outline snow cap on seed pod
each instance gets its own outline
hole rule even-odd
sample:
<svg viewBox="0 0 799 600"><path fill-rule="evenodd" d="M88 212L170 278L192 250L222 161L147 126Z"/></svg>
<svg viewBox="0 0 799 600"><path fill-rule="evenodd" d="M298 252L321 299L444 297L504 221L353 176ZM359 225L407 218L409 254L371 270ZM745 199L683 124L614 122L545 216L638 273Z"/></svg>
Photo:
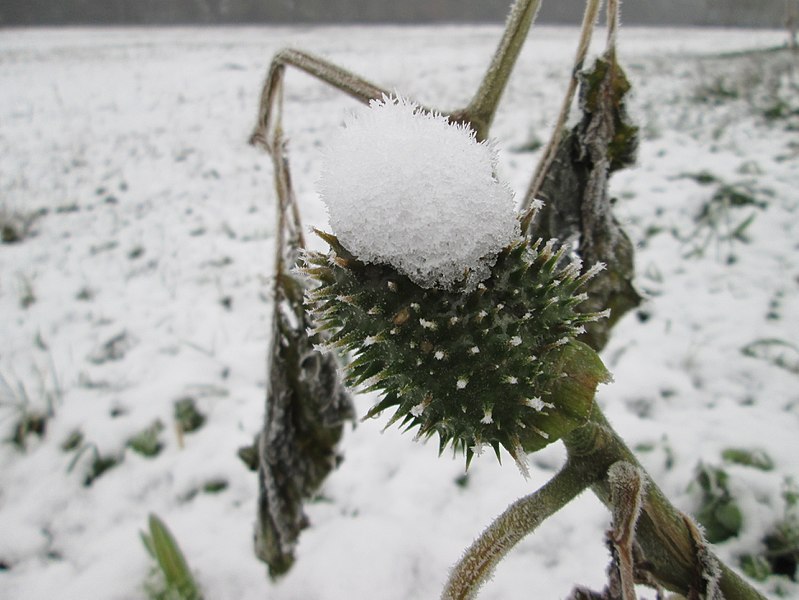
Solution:
<svg viewBox="0 0 799 600"><path fill-rule="evenodd" d="M405 99L385 97L347 119L345 127L325 151L325 163L319 185L321 197L328 209L330 226L343 245L361 262L389 264L422 287L450 288L461 283L473 286L487 277L496 255L520 233L511 190L496 179L497 151L492 143L476 141L474 131L466 125L450 123L447 117L426 111Z"/></svg>
<svg viewBox="0 0 799 600"><path fill-rule="evenodd" d="M578 261L568 259L553 239L547 242L520 237L517 217L512 208L510 192L493 177L496 156L492 147L477 143L469 130L403 101L385 99L352 121L330 150L321 189L337 235L317 232L330 247L329 253L307 252L302 270L319 283L305 298L321 334L348 362L345 383L381 394L367 416L393 410L389 425L396 422L425 439L437 433L442 451L448 444L465 453L467 463L486 448L505 449L525 473L525 455L559 439L587 421L597 385L610 377L595 351L576 340L587 323L603 317L605 313L579 313L576 307L587 298L582 288L598 269L582 270Z"/></svg>

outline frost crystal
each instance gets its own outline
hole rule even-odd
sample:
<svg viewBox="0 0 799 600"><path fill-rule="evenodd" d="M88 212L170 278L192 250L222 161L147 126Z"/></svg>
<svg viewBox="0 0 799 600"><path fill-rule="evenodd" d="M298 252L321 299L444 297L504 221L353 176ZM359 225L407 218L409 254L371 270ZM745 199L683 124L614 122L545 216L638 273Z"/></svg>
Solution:
<svg viewBox="0 0 799 600"><path fill-rule="evenodd" d="M363 262L388 263L423 287L451 288L462 282L466 272L468 285L473 286L487 277L499 251L509 245L520 232L511 190L494 177L498 154L491 144L477 142L473 131L465 126L451 123L442 115L429 113L403 99L385 98L371 103L370 108L347 120L346 127L326 151L326 162L319 186L322 199L327 205L331 227L346 248Z"/></svg>
<svg viewBox="0 0 799 600"><path fill-rule="evenodd" d="M480 456L482 455L484 451L485 445L484 443L475 443L474 445L470 447L470 449L476 456Z"/></svg>
<svg viewBox="0 0 799 600"><path fill-rule="evenodd" d="M426 329L433 330L437 329L435 322L419 318L419 322L422 327Z"/></svg>
<svg viewBox="0 0 799 600"><path fill-rule="evenodd" d="M534 409L539 412L540 412L546 408L555 408L552 404L545 402L539 397L535 397L533 398L529 398L525 400L525 404L529 407Z"/></svg>

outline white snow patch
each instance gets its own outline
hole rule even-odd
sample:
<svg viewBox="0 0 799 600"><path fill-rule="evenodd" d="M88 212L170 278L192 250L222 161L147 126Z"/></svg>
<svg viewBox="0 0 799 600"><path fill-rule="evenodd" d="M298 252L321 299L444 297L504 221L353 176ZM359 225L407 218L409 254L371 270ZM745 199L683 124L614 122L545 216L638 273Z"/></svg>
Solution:
<svg viewBox="0 0 799 600"><path fill-rule="evenodd" d="M426 112L405 99L385 98L348 119L345 127L325 151L325 163L319 186L320 194L328 209L330 225L344 246L362 261L373 263L388 263L423 287L450 287L462 281L466 272L472 285L486 278L498 252L520 234L511 189L496 179L497 153L493 143L477 142L471 129L459 124L452 124L443 115Z"/></svg>

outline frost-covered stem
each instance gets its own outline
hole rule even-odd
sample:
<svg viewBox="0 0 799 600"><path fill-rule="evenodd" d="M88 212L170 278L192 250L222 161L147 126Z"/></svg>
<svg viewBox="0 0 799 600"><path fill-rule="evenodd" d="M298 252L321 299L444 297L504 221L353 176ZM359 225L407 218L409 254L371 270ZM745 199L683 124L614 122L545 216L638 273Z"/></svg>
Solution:
<svg viewBox="0 0 799 600"><path fill-rule="evenodd" d="M274 56L261 94L258 118L254 132L250 140L251 144L260 145L271 151L268 136L273 105L284 75L286 65L292 66L326 83L364 103L390 95L389 91L376 85L353 73L312 54L297 49L283 49Z"/></svg>
<svg viewBox="0 0 799 600"><path fill-rule="evenodd" d="M528 33L540 6L540 0L517 0L511 8L504 33L481 84L468 106L461 112L453 114L453 120L470 123L476 134L478 140L486 139L502 95Z"/></svg>
<svg viewBox="0 0 799 600"><path fill-rule="evenodd" d="M529 211L533 201L540 192L545 178L557 152L578 84L578 77L586 57L602 0L588 0L584 14L581 31L570 80L550 139L537 166L521 208L521 212L525 215L522 225L524 231L530 220L525 213Z"/></svg>
<svg viewBox="0 0 799 600"><path fill-rule="evenodd" d="M278 280L283 273L284 265L288 254L304 248L305 244L300 215L292 187L289 165L281 130L278 126L272 140L273 149L271 153L273 165L275 185L277 197L278 221L276 240L276 265L275 270ZM294 262L292 257L290 264Z"/></svg>
<svg viewBox="0 0 799 600"><path fill-rule="evenodd" d="M606 53L609 58L615 58L616 41L620 22L619 0L608 0L607 11L607 16L606 20L607 24L607 30Z"/></svg>
<svg viewBox="0 0 799 600"><path fill-rule="evenodd" d="M594 482L586 471L578 464L568 460L563 469L541 488L532 494L520 499L505 510L481 535L466 551L459 563L453 567L448 581L441 595L441 600L463 600L475 598L479 589L490 576L497 564L519 541L532 532L545 520L562 508Z"/></svg>
<svg viewBox="0 0 799 600"><path fill-rule="evenodd" d="M634 545L636 528L646 491L646 477L641 469L627 462L618 462L613 464L608 472L608 481L611 491L612 512L613 516L612 523L611 539L616 551L618 562L618 570L621 587L622 600L636 600L635 583Z"/></svg>
<svg viewBox="0 0 799 600"><path fill-rule="evenodd" d="M797 31L799 28L799 0L786 0L786 9L785 24L788 31L788 44L790 49L795 52L799 49L799 45L797 45Z"/></svg>
<svg viewBox="0 0 799 600"><path fill-rule="evenodd" d="M649 481L636 527L636 539L642 550L653 578L664 587L689 597L691 592L696 592L706 589L708 574L703 566L708 561L698 556L695 534L686 523L686 517L670 503L659 488L647 477ZM590 422L564 438L570 461L580 465L584 472L595 473L607 473L613 464L622 461L631 464L645 472L631 451L609 424L598 407L594 407ZM764 597L727 566L718 561L718 587L726 600L765 600ZM612 489L607 477L599 477L591 488L602 502L612 509ZM703 548L705 555L715 558Z"/></svg>
<svg viewBox="0 0 799 600"><path fill-rule="evenodd" d="M277 230L275 246L276 257L275 262L275 290L279 293L284 266L287 257L292 265L295 257L289 256L305 246L300 216L293 189L288 158L282 132L282 111L283 103L282 80L278 79L274 86L270 102L275 105L271 136L265 139L269 147L273 165L275 190L277 198ZM291 215L291 220L289 220L289 210Z"/></svg>

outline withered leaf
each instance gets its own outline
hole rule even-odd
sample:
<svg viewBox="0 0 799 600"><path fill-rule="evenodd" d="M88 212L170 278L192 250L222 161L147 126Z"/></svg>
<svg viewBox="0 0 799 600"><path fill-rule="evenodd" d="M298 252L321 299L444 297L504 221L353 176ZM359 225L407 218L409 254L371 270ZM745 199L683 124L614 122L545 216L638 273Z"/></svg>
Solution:
<svg viewBox="0 0 799 600"><path fill-rule="evenodd" d="M255 544L256 555L268 564L270 577L274 578L288 571L294 560L294 551L300 532L308 523L302 503L314 496L327 476L341 462L336 447L342 435L345 422L354 419L354 409L350 396L339 380L339 366L333 354L320 352L315 346L320 340L310 332L311 321L302 304L303 284L291 275L281 274L278 282L269 362L265 422L258 441L260 491Z"/></svg>
<svg viewBox="0 0 799 600"><path fill-rule="evenodd" d="M604 262L608 268L592 280L588 290L589 298L580 309L593 312L611 308L611 318L590 324L583 340L597 350L605 345L611 327L622 315L639 304L640 297L632 285L634 249L631 242L613 215L612 208L614 200L608 193L608 181L612 172L630 165L634 161L638 142L638 129L630 120L625 107L625 97L631 86L616 60L614 52L610 51L595 61L593 68L581 74L580 91L581 121L565 134L543 184L540 196L546 203L533 225L538 235L544 238L554 237L573 247L583 260L586 269L598 262Z"/></svg>

